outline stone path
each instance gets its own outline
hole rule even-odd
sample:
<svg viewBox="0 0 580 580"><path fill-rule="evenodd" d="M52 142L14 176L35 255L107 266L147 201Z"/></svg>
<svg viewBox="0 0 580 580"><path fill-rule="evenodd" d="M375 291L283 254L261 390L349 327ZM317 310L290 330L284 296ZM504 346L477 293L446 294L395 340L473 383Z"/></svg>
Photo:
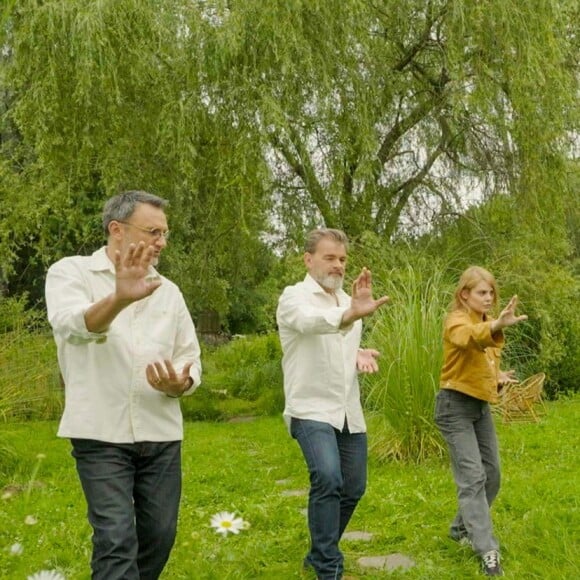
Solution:
<svg viewBox="0 0 580 580"><path fill-rule="evenodd" d="M390 572L397 569L406 570L415 566L415 562L412 558L400 553L394 553L386 555L366 556L358 559L357 563L360 568L367 569L375 569ZM342 541L354 541L371 542L374 536L374 533L363 531L346 531L342 537ZM303 497L308 495L309 489L285 489L280 492L282 496L289 497ZM283 486L291 483L291 478L276 480L276 485ZM307 508L301 508L300 513L307 517Z"/></svg>
<svg viewBox="0 0 580 580"><path fill-rule="evenodd" d="M298 489L296 490L282 490L281 495L288 497L300 497L307 496L310 490L306 489Z"/></svg>
<svg viewBox="0 0 580 580"><path fill-rule="evenodd" d="M253 422L258 418L255 416L235 416L237 417L232 417L227 420L228 423L246 423Z"/></svg>
<svg viewBox="0 0 580 580"><path fill-rule="evenodd" d="M389 571L397 569L401 569L405 570L415 566L415 562L406 555L398 553L394 553L386 556L378 556L362 557L358 559L357 564L363 568L371 568Z"/></svg>
<svg viewBox="0 0 580 580"><path fill-rule="evenodd" d="M358 531L351 531L343 533L342 540L351 541L361 541L368 542L372 540L373 534L368 532Z"/></svg>

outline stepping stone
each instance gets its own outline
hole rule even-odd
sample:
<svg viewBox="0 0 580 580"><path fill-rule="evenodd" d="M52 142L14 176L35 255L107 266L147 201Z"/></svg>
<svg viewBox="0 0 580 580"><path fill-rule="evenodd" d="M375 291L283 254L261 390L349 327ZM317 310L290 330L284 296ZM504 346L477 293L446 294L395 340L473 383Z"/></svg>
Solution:
<svg viewBox="0 0 580 580"><path fill-rule="evenodd" d="M289 497L300 497L308 495L309 491L308 489L301 489L299 490L284 490L280 493L284 496Z"/></svg>
<svg viewBox="0 0 580 580"><path fill-rule="evenodd" d="M277 480L275 481L276 485L285 485L291 482L291 479L287 478L288 479L283 479Z"/></svg>
<svg viewBox="0 0 580 580"><path fill-rule="evenodd" d="M239 417L234 417L231 418L226 422L231 423L246 423L255 421L258 418L255 416L237 416Z"/></svg>
<svg viewBox="0 0 580 580"><path fill-rule="evenodd" d="M306 508L302 508L298 511L305 517L308 517L308 509Z"/></svg>
<svg viewBox="0 0 580 580"><path fill-rule="evenodd" d="M349 532L345 532L342 537L343 540L361 541L365 541L367 542L372 540L373 534L368 532L356 531L351 531Z"/></svg>
<svg viewBox="0 0 580 580"><path fill-rule="evenodd" d="M401 568L405 570L415 566L415 562L411 559L403 554L397 553L384 556L361 557L358 561L359 566L366 568L373 568L392 571L398 568Z"/></svg>

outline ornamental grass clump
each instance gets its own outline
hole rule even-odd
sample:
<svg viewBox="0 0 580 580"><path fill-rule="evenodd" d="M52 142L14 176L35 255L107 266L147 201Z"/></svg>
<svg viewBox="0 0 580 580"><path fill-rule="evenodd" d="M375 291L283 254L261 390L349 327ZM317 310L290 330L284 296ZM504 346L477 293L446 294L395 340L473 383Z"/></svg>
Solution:
<svg viewBox="0 0 580 580"><path fill-rule="evenodd" d="M394 459L419 462L429 455L442 453L443 445L433 421L434 397L438 389L440 371L442 360L442 321L450 299L449 286L444 282L443 270L431 265L429 274L425 274L426 268L419 269L409 264L406 268L397 270L381 282L384 290L391 298L391 305L377 312L365 344L380 351L380 372L366 379L364 392L366 408L372 425L370 451L380 460Z"/></svg>

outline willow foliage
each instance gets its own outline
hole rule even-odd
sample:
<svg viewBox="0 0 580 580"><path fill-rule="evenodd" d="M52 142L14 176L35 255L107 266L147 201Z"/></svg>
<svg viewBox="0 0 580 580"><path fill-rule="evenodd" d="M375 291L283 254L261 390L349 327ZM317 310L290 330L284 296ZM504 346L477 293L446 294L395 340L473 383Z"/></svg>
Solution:
<svg viewBox="0 0 580 580"><path fill-rule="evenodd" d="M345 229L354 237L367 230L390 236L407 225L423 225L441 212L462 207L462 197L472 198L487 191L524 192L524 201L541 196L555 178L549 161L566 149L566 130L575 126L577 78L573 2L489 1L485 2L390 0L380 2L323 0L303 2L297 0L257 5L253 2L228 2L221 11L222 34L228 39L220 59L232 93L250 118L258 120L261 136L273 159L278 205L285 219L299 222L316 220Z"/></svg>
<svg viewBox="0 0 580 580"><path fill-rule="evenodd" d="M260 236L276 226L287 237L299 240L305 226L320 222L345 229L354 238L368 230L388 237L460 209L474 196L497 190L517 194L520 207L537 209L545 199L557 196L560 160L577 119L577 51L574 29L576 4L570 0L488 0L479 3L460 0L290 0L267 2L260 0L22 0L6 4L2 16L3 51L1 57L0 246L3 278L12 282L24 262L37 274L53 257L95 246L100 241L95 216L105 197L122 189L139 187L170 197L174 213L172 224L177 241L169 251L170 272L185 289L192 308L212 307L227 313L241 286L256 287L269 268ZM29 287L39 276L27 277Z"/></svg>
<svg viewBox="0 0 580 580"><path fill-rule="evenodd" d="M195 4L185 2L83 1L22 2L12 11L4 63L7 110L5 122L1 194L6 202L1 242L13 260L3 264L4 277L14 277L18 259L34 252L36 271L41 272L47 262L62 254L86 250L103 242L97 217L105 197L124 189L147 189L170 199L175 240L167 254L170 270L184 288L193 310L210 307L226 314L237 282L255 283L262 274L256 266L264 252L255 232L264 231L264 182L258 150L243 146L248 134L243 126L217 114L209 96L211 90L204 67L204 43L212 29ZM9 225L25 221L22 232L11 230Z"/></svg>

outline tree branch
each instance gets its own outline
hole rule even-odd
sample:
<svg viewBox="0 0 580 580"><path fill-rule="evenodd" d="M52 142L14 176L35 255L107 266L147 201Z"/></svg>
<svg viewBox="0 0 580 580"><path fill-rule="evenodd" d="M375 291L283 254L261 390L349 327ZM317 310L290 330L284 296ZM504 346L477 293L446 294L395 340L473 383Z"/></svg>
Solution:
<svg viewBox="0 0 580 580"><path fill-rule="evenodd" d="M309 156L295 130L290 127L290 140L296 151L296 155L291 150L283 141L277 133L270 133L269 138L272 146L278 149L297 176L301 179L311 196L314 203L320 212L327 226L331 227L335 226L337 221L335 213L327 199L326 194L317 178Z"/></svg>

